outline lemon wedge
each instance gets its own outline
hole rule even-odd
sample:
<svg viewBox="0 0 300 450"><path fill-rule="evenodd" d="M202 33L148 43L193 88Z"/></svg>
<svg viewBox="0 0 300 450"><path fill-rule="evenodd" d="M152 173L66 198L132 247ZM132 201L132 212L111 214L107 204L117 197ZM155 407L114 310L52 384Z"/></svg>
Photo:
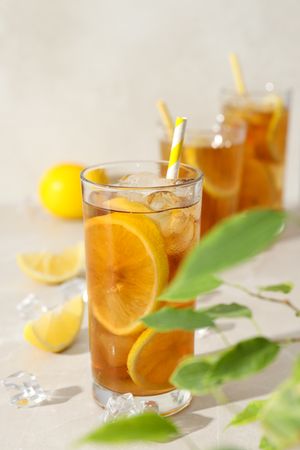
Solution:
<svg viewBox="0 0 300 450"><path fill-rule="evenodd" d="M24 336L25 340L34 346L42 350L52 352L60 352L71 345L79 333L84 311L84 304L82 297L78 296L66 302L63 306L42 314L39 318L26 324L24 330Z"/></svg>
<svg viewBox="0 0 300 450"><path fill-rule="evenodd" d="M31 278L42 283L49 284L58 284L78 275L83 270L84 264L84 256L83 243L80 243L72 247L65 249L62 253L55 254L47 252L23 253L17 255L17 264L22 271Z"/></svg>

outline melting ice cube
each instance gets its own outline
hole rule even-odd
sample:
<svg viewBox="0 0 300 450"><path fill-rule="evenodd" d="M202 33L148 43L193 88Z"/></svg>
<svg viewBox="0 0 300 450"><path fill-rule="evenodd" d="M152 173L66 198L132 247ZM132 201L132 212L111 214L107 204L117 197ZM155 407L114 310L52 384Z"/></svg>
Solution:
<svg viewBox="0 0 300 450"><path fill-rule="evenodd" d="M120 179L118 184L122 186L135 187L151 187L166 186L174 184L174 180L163 178L157 175L150 172L142 172L138 173L132 174L124 176Z"/></svg>
<svg viewBox="0 0 300 450"><path fill-rule="evenodd" d="M31 293L30 293L20 302L19 303L16 308L21 318L25 320L33 320L37 318L43 313L47 311L48 309L39 299L35 294Z"/></svg>
<svg viewBox="0 0 300 450"><path fill-rule="evenodd" d="M80 295L82 296L85 302L87 301L86 284L85 280L82 278L76 278L74 279L66 282L60 286L60 289L63 297L63 301L66 301Z"/></svg>
<svg viewBox="0 0 300 450"><path fill-rule="evenodd" d="M32 407L37 405L48 399L48 395L44 389L40 385L37 380L36 376L30 373L22 371L19 371L1 380L1 384L12 394L10 397L10 404L19 408L26 407Z"/></svg>
<svg viewBox="0 0 300 450"><path fill-rule="evenodd" d="M144 412L153 412L158 413L158 404L154 401L142 401L136 398L130 392L125 394L119 395L115 394L111 397L109 399L106 404L103 419L104 422L109 422L121 417L129 417L140 414Z"/></svg>

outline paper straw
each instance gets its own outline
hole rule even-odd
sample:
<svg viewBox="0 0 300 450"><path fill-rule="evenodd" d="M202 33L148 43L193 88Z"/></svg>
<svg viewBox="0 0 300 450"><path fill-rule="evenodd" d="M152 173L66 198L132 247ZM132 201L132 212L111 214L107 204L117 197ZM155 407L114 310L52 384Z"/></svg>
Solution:
<svg viewBox="0 0 300 450"><path fill-rule="evenodd" d="M178 176L179 167L180 163L180 159L183 143L186 124L187 119L184 117L177 117L176 119L171 149L168 167L166 178L169 179L176 179Z"/></svg>
<svg viewBox="0 0 300 450"><path fill-rule="evenodd" d="M158 100L156 104L158 110L165 128L170 139L171 140L172 138L174 127L172 118L168 108L166 104L163 100Z"/></svg>
<svg viewBox="0 0 300 450"><path fill-rule="evenodd" d="M238 59L237 55L234 53L230 53L229 56L230 63L233 75L235 81L236 89L239 95L245 95L246 93L246 89L244 79L242 73L241 66Z"/></svg>

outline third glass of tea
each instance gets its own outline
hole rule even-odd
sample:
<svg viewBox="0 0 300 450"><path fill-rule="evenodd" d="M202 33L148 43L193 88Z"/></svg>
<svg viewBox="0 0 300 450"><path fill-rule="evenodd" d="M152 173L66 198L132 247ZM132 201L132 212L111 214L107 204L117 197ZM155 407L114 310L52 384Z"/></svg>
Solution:
<svg viewBox="0 0 300 450"><path fill-rule="evenodd" d="M245 155L242 180L239 201L239 211L255 207L262 207L281 208L283 201L284 179L284 172L286 156L288 124L289 114L290 92L275 92L270 84L267 84L268 91L248 92L244 95L239 95L234 91L222 90L222 110L227 121L242 119L247 123L247 134L245 146Z"/></svg>

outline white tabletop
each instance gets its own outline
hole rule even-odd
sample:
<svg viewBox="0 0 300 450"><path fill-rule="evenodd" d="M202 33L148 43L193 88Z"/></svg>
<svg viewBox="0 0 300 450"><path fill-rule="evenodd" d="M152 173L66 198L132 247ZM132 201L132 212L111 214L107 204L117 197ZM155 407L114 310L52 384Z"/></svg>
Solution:
<svg viewBox="0 0 300 450"><path fill-rule="evenodd" d="M54 293L56 288L42 286L26 278L15 265L16 252L47 249L58 250L82 239L82 228L79 222L66 222L46 216L34 205L1 206L0 239L1 243L0 266L1 282L0 319L1 323L0 350L0 379L20 370L24 370L35 374L43 387L48 390L56 390L57 398L45 405L27 409L17 409L9 404L8 395L4 388L0 388L0 422L1 450L58 450L70 448L74 441L101 423L101 410L95 403L91 394L91 378L89 365L88 338L86 318L79 337L74 345L62 354L45 353L27 344L22 337L22 321L17 317L16 304L31 291L45 299ZM190 449L195 445L204 450L223 444L233 444L249 450L258 448L260 431L256 424L241 428L224 430L233 414L239 411L251 399L265 396L288 375L295 355L300 352L300 345L295 344L282 351L277 361L263 372L248 380L230 384L225 390L230 400L230 404L218 406L212 396L204 396L194 399L190 407L175 416L174 420L188 436L189 444L184 437L166 444L136 444L121 448L140 449ZM292 281L297 285L290 296L300 308L300 230L291 227L273 248L243 266L227 274L228 279L251 286L283 281ZM227 287L201 300L206 304L214 304L218 302L241 302L252 308L256 320L266 335L276 337L300 334L300 321L287 308L260 301ZM228 339L232 343L256 333L253 325L246 318L239 321L220 322ZM197 341L198 349L203 352L223 347L223 343L218 336L210 335ZM98 448L112 448L104 445Z"/></svg>

